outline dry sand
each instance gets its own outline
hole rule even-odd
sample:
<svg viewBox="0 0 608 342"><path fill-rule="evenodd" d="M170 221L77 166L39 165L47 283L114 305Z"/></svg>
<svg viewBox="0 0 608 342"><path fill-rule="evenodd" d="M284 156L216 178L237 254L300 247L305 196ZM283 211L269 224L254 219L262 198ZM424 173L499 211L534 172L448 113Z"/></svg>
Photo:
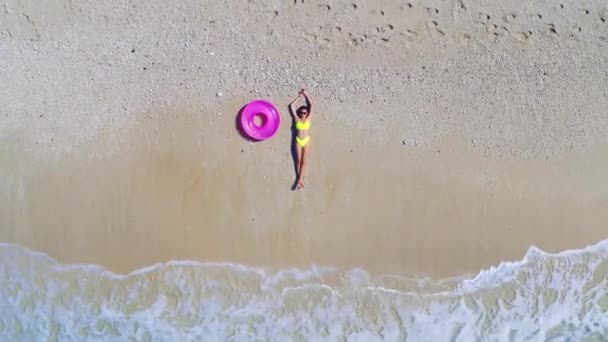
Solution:
<svg viewBox="0 0 608 342"><path fill-rule="evenodd" d="M520 259L531 244L552 251L581 247L605 239L608 214L607 154L608 112L608 12L599 0L561 5L554 1L488 3L481 1L340 1L328 5L314 1L251 1L164 3L160 1L126 3L59 1L42 6L34 2L5 1L0 11L0 239L43 251L65 262L98 263L121 273L160 261L187 259L282 267L314 264L364 268L373 272L447 276L476 271L504 260ZM286 105L303 85L310 89L317 110L313 127L310 171L304 191L290 191L294 179ZM236 113L245 102L258 97L270 99L279 106L285 120L275 138L254 144L241 138L235 126Z"/></svg>

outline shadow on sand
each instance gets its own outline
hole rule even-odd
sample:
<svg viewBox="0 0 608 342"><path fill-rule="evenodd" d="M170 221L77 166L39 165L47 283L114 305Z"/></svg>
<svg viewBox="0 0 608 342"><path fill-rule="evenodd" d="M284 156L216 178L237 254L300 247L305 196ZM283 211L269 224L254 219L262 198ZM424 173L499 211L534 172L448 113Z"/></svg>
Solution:
<svg viewBox="0 0 608 342"><path fill-rule="evenodd" d="M295 128L295 124L293 115L290 115L290 128L291 134L289 143L291 156L293 163L295 178L294 182L291 188L292 191L297 189L298 174L297 169L297 153L295 141L295 137L297 133ZM258 142L260 141L251 138L245 133L241 125L241 116L243 111L246 106L243 106L238 112L235 118L235 127L243 139L252 142ZM287 110L290 111L289 107Z"/></svg>

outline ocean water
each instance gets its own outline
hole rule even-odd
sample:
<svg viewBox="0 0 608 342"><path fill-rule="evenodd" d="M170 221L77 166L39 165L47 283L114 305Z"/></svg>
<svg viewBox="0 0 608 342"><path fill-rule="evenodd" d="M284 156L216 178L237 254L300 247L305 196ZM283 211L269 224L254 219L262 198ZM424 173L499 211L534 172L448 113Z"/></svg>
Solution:
<svg viewBox="0 0 608 342"><path fill-rule="evenodd" d="M155 265L126 275L116 275L96 265L62 265L46 255L9 244L0 244L0 341L367 341L608 341L608 240L583 249L549 254L532 246L521 261L504 263L473 276L439 281L390 275L372 276L363 270L354 269L346 272L326 267L314 267L307 269L270 270L225 263L205 263L178 261Z"/></svg>

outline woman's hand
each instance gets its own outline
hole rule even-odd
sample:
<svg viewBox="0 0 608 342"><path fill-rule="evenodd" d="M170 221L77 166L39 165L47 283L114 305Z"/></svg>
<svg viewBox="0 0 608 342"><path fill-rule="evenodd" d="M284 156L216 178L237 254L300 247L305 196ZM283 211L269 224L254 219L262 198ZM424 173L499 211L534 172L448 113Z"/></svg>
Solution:
<svg viewBox="0 0 608 342"><path fill-rule="evenodd" d="M300 98L301 97L305 97L303 98L307 99L309 95L308 94L307 90L305 88L301 88L299 92L298 97L291 102L291 104L293 104L297 102Z"/></svg>

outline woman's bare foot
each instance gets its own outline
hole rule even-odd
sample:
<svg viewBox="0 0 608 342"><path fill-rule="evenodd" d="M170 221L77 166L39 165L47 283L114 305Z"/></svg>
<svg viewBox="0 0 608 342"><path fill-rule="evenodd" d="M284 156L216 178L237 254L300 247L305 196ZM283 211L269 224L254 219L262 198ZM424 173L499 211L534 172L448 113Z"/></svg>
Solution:
<svg viewBox="0 0 608 342"><path fill-rule="evenodd" d="M297 188L300 189L302 189L304 187L304 183L302 179L301 178L298 182Z"/></svg>

